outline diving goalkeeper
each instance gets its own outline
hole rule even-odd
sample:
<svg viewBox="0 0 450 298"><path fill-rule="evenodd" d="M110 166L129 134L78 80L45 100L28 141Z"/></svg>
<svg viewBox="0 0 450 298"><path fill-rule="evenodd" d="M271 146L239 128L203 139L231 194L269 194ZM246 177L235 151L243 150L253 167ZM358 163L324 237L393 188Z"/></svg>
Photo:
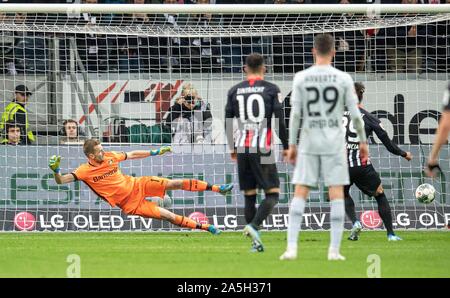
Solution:
<svg viewBox="0 0 450 298"><path fill-rule="evenodd" d="M99 140L89 139L84 142L83 150L88 159L88 163L83 164L69 174L60 175L60 156L52 156L48 165L53 172L56 183L63 184L81 180L86 184L100 197L105 200L113 207L118 206L125 214L137 215L150 218L166 220L175 225L192 229L199 229L207 231L213 234L221 234L219 230L213 225L199 223L189 218L175 214L166 209L157 206L155 202L146 201L145 197L159 197L163 199L166 191L171 190L204 191L214 191L224 195L232 190L233 184L213 185L206 182L193 179L175 180L154 176L134 177L122 174L119 167L119 163L127 159L137 159L164 154L171 151L171 147L165 146L149 151L142 150L127 152L105 152Z"/></svg>

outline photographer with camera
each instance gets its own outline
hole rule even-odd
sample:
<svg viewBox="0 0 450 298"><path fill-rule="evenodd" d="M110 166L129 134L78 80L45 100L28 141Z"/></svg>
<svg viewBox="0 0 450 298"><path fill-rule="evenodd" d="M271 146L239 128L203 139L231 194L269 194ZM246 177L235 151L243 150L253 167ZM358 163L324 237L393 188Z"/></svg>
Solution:
<svg viewBox="0 0 450 298"><path fill-rule="evenodd" d="M212 143L211 133L212 135L212 115L210 109L209 103L204 101L199 97L198 92L189 82L182 87L181 95L169 109L164 118L165 124L170 126L172 133L172 143Z"/></svg>

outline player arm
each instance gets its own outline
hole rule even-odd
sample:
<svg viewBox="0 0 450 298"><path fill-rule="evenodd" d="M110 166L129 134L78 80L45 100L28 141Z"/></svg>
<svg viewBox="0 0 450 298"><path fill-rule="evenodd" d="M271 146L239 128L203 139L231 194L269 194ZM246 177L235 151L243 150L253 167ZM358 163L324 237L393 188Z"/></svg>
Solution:
<svg viewBox="0 0 450 298"><path fill-rule="evenodd" d="M373 128L373 129L375 133L381 141L388 151L395 155L406 157L407 153L401 149L393 142L392 142L387 133L379 124L380 123L374 123Z"/></svg>
<svg viewBox="0 0 450 298"><path fill-rule="evenodd" d="M62 175L59 173L54 173L54 177L57 184L64 184L74 182L76 180L73 174L66 174Z"/></svg>
<svg viewBox="0 0 450 298"><path fill-rule="evenodd" d="M50 169L52 170L54 174L54 178L57 184L64 184L72 182L76 180L76 178L75 174L69 174L61 175L60 163L61 161L61 156L53 155L50 159L48 164Z"/></svg>
<svg viewBox="0 0 450 298"><path fill-rule="evenodd" d="M288 137L284 116L284 111L283 111L280 106L280 109L275 110L274 114L277 121L278 121L277 130L277 134L281 141L283 146L283 149L286 150L288 149Z"/></svg>
<svg viewBox="0 0 450 298"><path fill-rule="evenodd" d="M289 123L289 145L297 145L297 139L300 126L301 116L301 99L300 84L300 80L297 75L293 83L293 89L291 97L291 109Z"/></svg>
<svg viewBox="0 0 450 298"><path fill-rule="evenodd" d="M136 150L124 153L126 157L122 160L131 159L141 159L146 158L150 156L162 155L166 153L167 152L172 152L172 148L169 146L163 146L157 149L145 150Z"/></svg>
<svg viewBox="0 0 450 298"><path fill-rule="evenodd" d="M440 123L437 130L436 135L431 152L430 151L429 162L431 164L437 164L437 161L440 149L441 149L442 145L446 143L447 141L448 136L450 132L450 109L443 111L440 121Z"/></svg>
<svg viewBox="0 0 450 298"><path fill-rule="evenodd" d="M234 115L232 103L232 94L230 93L228 94L227 103L225 109L225 130L228 146L231 151L235 150L234 138L233 133L233 123Z"/></svg>

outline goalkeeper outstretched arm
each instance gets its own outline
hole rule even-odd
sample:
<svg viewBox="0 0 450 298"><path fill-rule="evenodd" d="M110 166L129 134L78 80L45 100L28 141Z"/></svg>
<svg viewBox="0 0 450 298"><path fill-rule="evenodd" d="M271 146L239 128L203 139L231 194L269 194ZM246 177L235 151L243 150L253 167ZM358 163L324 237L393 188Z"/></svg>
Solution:
<svg viewBox="0 0 450 298"><path fill-rule="evenodd" d="M129 152L126 153L127 157L127 159L140 159L145 158L151 156L162 155L168 152L172 152L172 150L171 146L163 146L157 149L153 149L149 151L147 150L137 150Z"/></svg>
<svg viewBox="0 0 450 298"><path fill-rule="evenodd" d="M67 174L63 175L60 174L60 166L61 156L58 156L54 155L50 158L49 162L49 166L50 168L54 173L54 178L57 184L64 184L68 183L73 182L75 181L75 177L71 174Z"/></svg>

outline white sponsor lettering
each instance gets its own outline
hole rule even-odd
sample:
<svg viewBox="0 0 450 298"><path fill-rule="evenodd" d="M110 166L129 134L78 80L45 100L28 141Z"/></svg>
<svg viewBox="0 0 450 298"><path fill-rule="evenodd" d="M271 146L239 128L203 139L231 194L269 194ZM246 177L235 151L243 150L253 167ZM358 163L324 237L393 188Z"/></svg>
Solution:
<svg viewBox="0 0 450 298"><path fill-rule="evenodd" d="M123 227L124 223L124 221L122 217L117 215L111 215L111 227L114 229L119 229ZM117 219L117 224L116 222Z"/></svg>
<svg viewBox="0 0 450 298"><path fill-rule="evenodd" d="M283 219L281 214L274 214L273 216L272 214L273 222L273 227L278 227L276 228L284 227L285 225L285 223L283 223Z"/></svg>
<svg viewBox="0 0 450 298"><path fill-rule="evenodd" d="M320 221L317 217L316 214L313 214L313 218L314 218L316 222L319 227L323 227L323 225L325 221L326 214L325 213L321 213L320 216Z"/></svg>
<svg viewBox="0 0 450 298"><path fill-rule="evenodd" d="M422 213L419 217L419 221L423 226L428 227L434 224L434 220L433 216L429 213Z"/></svg>
<svg viewBox="0 0 450 298"><path fill-rule="evenodd" d="M442 227L446 226L445 222L441 223L439 221L439 217L437 213L434 213L434 215L435 223L436 227Z"/></svg>
<svg viewBox="0 0 450 298"><path fill-rule="evenodd" d="M236 228L237 226L237 216L233 215L226 215L224 218L224 222L226 227L232 228Z"/></svg>
<svg viewBox="0 0 450 298"><path fill-rule="evenodd" d="M64 223L63 216L58 214L50 217L50 221L51 222L47 223L45 221L44 215L40 215L39 218L40 227L45 229L48 228L64 228Z"/></svg>
<svg viewBox="0 0 450 298"><path fill-rule="evenodd" d="M88 227L89 223L87 218L83 215L76 215L73 220L73 224L74 224L76 228L81 229L86 229Z"/></svg>
<svg viewBox="0 0 450 298"><path fill-rule="evenodd" d="M405 227L410 225L410 220L407 213L398 213L397 216L397 222L399 226L401 226Z"/></svg>

